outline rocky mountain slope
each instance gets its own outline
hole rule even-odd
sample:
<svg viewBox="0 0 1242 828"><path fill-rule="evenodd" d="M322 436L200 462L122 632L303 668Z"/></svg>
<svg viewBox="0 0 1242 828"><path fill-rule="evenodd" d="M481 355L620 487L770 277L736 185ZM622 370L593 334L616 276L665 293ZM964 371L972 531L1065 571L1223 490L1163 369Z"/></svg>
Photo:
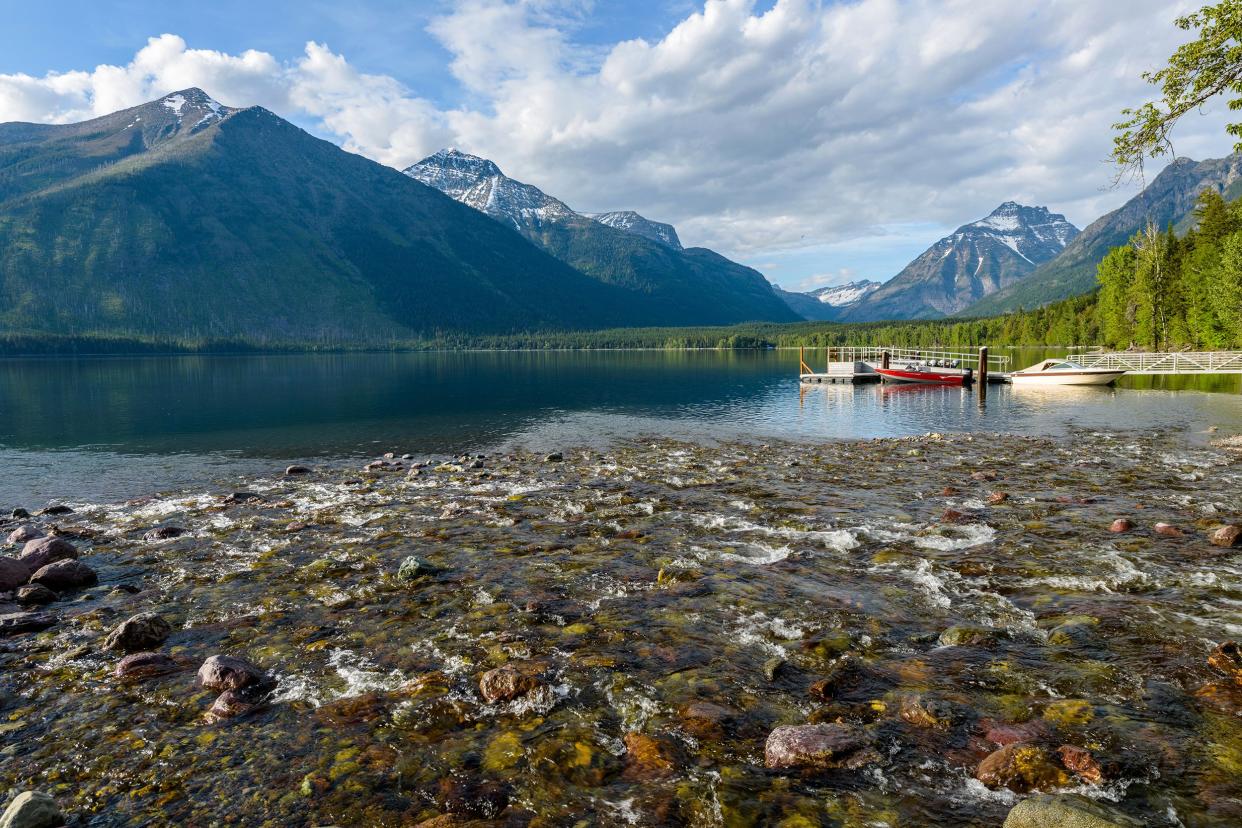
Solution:
<svg viewBox="0 0 1242 828"><path fill-rule="evenodd" d="M531 245L524 237L398 172L319 140L262 108L228 109L194 88L78 125L0 124L0 331L15 333L99 335L200 341L238 339L261 344L374 342L438 331L508 331L521 329L602 327L663 320L661 304L586 276Z"/></svg>
<svg viewBox="0 0 1242 828"><path fill-rule="evenodd" d="M1044 207L1023 206L1011 201L1002 204L986 217L960 227L952 234L938 241L910 263L895 277L851 307L841 318L848 321L935 318L953 314L1032 273L1040 265L1056 257L1079 232L1063 215L1051 213Z"/></svg>
<svg viewBox="0 0 1242 828"><path fill-rule="evenodd" d="M1091 291L1096 285L1096 267L1110 248L1126 243L1149 219L1161 227L1182 221L1193 209L1199 193L1206 187L1216 187L1229 201L1242 194L1242 153L1198 162L1185 158L1178 158L1158 174L1146 188L1119 208L1094 221L1066 247L1062 253L1024 278L971 305L960 313L964 316L991 316L1023 308L1032 308L1061 299Z"/></svg>
<svg viewBox="0 0 1242 828"><path fill-rule="evenodd" d="M531 185L506 177L492 161L446 148L405 170L409 177L433 187L515 229L557 259L603 283L650 300L654 306L642 324L673 325L723 324L747 321L794 321L799 318L777 295L760 273L704 248L683 249L672 226L651 222L633 213L600 214L611 218L607 221L577 213L562 202Z"/></svg>

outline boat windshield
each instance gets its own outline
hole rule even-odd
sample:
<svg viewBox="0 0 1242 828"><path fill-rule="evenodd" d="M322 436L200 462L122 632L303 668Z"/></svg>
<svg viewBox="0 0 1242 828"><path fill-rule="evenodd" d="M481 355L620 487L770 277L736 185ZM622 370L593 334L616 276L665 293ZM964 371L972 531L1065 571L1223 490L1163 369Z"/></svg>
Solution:
<svg viewBox="0 0 1242 828"><path fill-rule="evenodd" d="M1045 366L1043 370L1048 371L1079 371L1083 370L1082 366L1069 361L1049 361Z"/></svg>

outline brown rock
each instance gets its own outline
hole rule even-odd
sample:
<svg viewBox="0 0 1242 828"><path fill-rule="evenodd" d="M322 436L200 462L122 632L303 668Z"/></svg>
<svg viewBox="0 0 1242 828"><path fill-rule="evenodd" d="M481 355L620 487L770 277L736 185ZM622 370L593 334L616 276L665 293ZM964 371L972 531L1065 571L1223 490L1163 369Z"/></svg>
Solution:
<svg viewBox="0 0 1242 828"><path fill-rule="evenodd" d="M28 584L19 588L16 593L17 602L24 605L43 605L51 603L59 599L57 594L41 584Z"/></svg>
<svg viewBox="0 0 1242 828"><path fill-rule="evenodd" d="M956 496L960 494L960 490L952 486L946 486L941 490L941 495L945 497L952 497Z"/></svg>
<svg viewBox="0 0 1242 828"><path fill-rule="evenodd" d="M28 562L5 556L0 556L0 592L6 592L17 588L27 583L32 572Z"/></svg>
<svg viewBox="0 0 1242 828"><path fill-rule="evenodd" d="M1050 790L1064 785L1068 780L1066 773L1054 763L1043 748L1024 743L1015 743L999 749L982 760L976 771L976 778L987 786L995 788L1005 787L1018 793Z"/></svg>
<svg viewBox="0 0 1242 828"><path fill-rule="evenodd" d="M765 742L765 766L774 769L826 769L850 766L852 758L868 746L870 739L866 731L851 725L834 723L776 727Z"/></svg>
<svg viewBox="0 0 1242 828"><path fill-rule="evenodd" d="M1099 784L1102 780L1102 772L1100 766L1089 751L1083 748L1071 745L1063 745L1057 749L1062 765L1090 784Z"/></svg>
<svg viewBox="0 0 1242 828"><path fill-rule="evenodd" d="M1237 548L1242 546L1242 525L1232 524L1223 526L1214 531L1210 537L1210 542L1215 546L1227 548Z"/></svg>
<svg viewBox="0 0 1242 828"><path fill-rule="evenodd" d="M944 511L940 519L941 523L957 524L968 523L974 520L973 515L951 508Z"/></svg>
<svg viewBox="0 0 1242 828"><path fill-rule="evenodd" d="M1113 533L1125 533L1130 531L1135 527L1132 521L1126 518L1118 518L1109 526L1109 531Z"/></svg>
<svg viewBox="0 0 1242 828"><path fill-rule="evenodd" d="M1166 537L1175 538L1182 537L1183 533L1179 528L1167 523L1160 522L1155 524L1154 529L1155 534Z"/></svg>
<svg viewBox="0 0 1242 828"><path fill-rule="evenodd" d="M109 634L104 643L104 649L121 651L131 653L152 650L162 644L171 633L172 629L168 622L156 613L147 612L135 615L122 622Z"/></svg>
<svg viewBox="0 0 1242 828"><path fill-rule="evenodd" d="M485 700L491 703L509 701L523 696L539 687L542 683L539 677L540 670L537 666L526 663L521 665L507 664L484 673L479 682L480 691Z"/></svg>
<svg viewBox="0 0 1242 828"><path fill-rule="evenodd" d="M32 572L59 560L75 559L79 556L76 548L68 541L63 538L51 536L34 539L27 542L23 548L19 558L29 566Z"/></svg>
<svg viewBox="0 0 1242 828"><path fill-rule="evenodd" d="M217 697L212 706L204 716L209 723L213 723L246 715L260 706L256 695L247 690L226 690Z"/></svg>
<svg viewBox="0 0 1242 828"><path fill-rule="evenodd" d="M207 689L220 691L253 688L270 688L275 681L260 668L252 663L243 659L225 655L213 655L204 661L197 674L200 684Z"/></svg>
<svg viewBox="0 0 1242 828"><path fill-rule="evenodd" d="M898 715L901 719L916 727L938 729L948 728L952 723L954 714L951 706L942 701L915 694L902 697L899 708Z"/></svg>
<svg viewBox="0 0 1242 828"><path fill-rule="evenodd" d="M176 671L180 667L171 657L165 654L156 652L140 652L125 656L117 665L114 672L118 678L130 680L142 680Z"/></svg>
<svg viewBox="0 0 1242 828"><path fill-rule="evenodd" d="M990 505L999 505L1005 503L1010 497L1009 493L1001 491L992 492L988 497L987 502Z"/></svg>
<svg viewBox="0 0 1242 828"><path fill-rule="evenodd" d="M626 749L626 766L623 776L632 781L663 778L672 775L683 760L676 744L669 738L662 736L654 736L638 732L625 733L624 742Z"/></svg>
<svg viewBox="0 0 1242 828"><path fill-rule="evenodd" d="M737 712L729 708L706 701L696 700L685 705L680 712L681 727L686 733L701 739L711 739L723 737L725 727L731 723Z"/></svg>
<svg viewBox="0 0 1242 828"><path fill-rule="evenodd" d="M48 564L37 570L31 577L31 583L39 584L57 592L63 592L91 586L98 582L98 576L92 568L75 559L63 559Z"/></svg>
<svg viewBox="0 0 1242 828"><path fill-rule="evenodd" d="M1218 645L1208 657L1207 662L1210 667L1224 675L1233 678L1238 684L1242 684L1242 651L1237 642L1227 641Z"/></svg>
<svg viewBox="0 0 1242 828"><path fill-rule="evenodd" d="M993 481L997 479L997 472L990 470L982 470L972 473L971 478L977 481Z"/></svg>
<svg viewBox="0 0 1242 828"><path fill-rule="evenodd" d="M1041 738L1046 735L1048 728L1039 720L1025 723L1007 723L992 724L986 731L985 740L999 746L1005 746L1017 743L1033 741Z"/></svg>
<svg viewBox="0 0 1242 828"><path fill-rule="evenodd" d="M13 545L21 545L44 536L42 531L30 525L23 525L11 531L7 537L6 542Z"/></svg>

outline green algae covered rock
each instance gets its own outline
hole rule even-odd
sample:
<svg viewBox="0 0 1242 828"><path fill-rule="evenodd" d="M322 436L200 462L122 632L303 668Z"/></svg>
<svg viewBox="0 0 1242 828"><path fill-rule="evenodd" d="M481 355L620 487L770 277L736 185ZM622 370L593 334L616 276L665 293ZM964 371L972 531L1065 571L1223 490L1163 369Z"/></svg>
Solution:
<svg viewBox="0 0 1242 828"><path fill-rule="evenodd" d="M1081 796L1068 795L1046 795L1033 797L1020 803L1011 810L1002 828L1142 828L1146 824Z"/></svg>

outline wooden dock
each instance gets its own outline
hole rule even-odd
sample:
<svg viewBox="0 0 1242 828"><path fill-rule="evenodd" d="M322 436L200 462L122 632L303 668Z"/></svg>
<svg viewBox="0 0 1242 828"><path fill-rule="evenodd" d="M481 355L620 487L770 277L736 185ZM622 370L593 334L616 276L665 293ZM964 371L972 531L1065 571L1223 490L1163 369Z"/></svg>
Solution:
<svg viewBox="0 0 1242 828"><path fill-rule="evenodd" d="M975 381L984 384L996 384L1008 382L1009 356L990 356L985 346L976 353L875 346L828 348L823 372L817 372L806 362L805 348L800 348L800 382L804 384L861 384L879 382L882 378L875 368L914 362L926 363L946 370L972 371Z"/></svg>

